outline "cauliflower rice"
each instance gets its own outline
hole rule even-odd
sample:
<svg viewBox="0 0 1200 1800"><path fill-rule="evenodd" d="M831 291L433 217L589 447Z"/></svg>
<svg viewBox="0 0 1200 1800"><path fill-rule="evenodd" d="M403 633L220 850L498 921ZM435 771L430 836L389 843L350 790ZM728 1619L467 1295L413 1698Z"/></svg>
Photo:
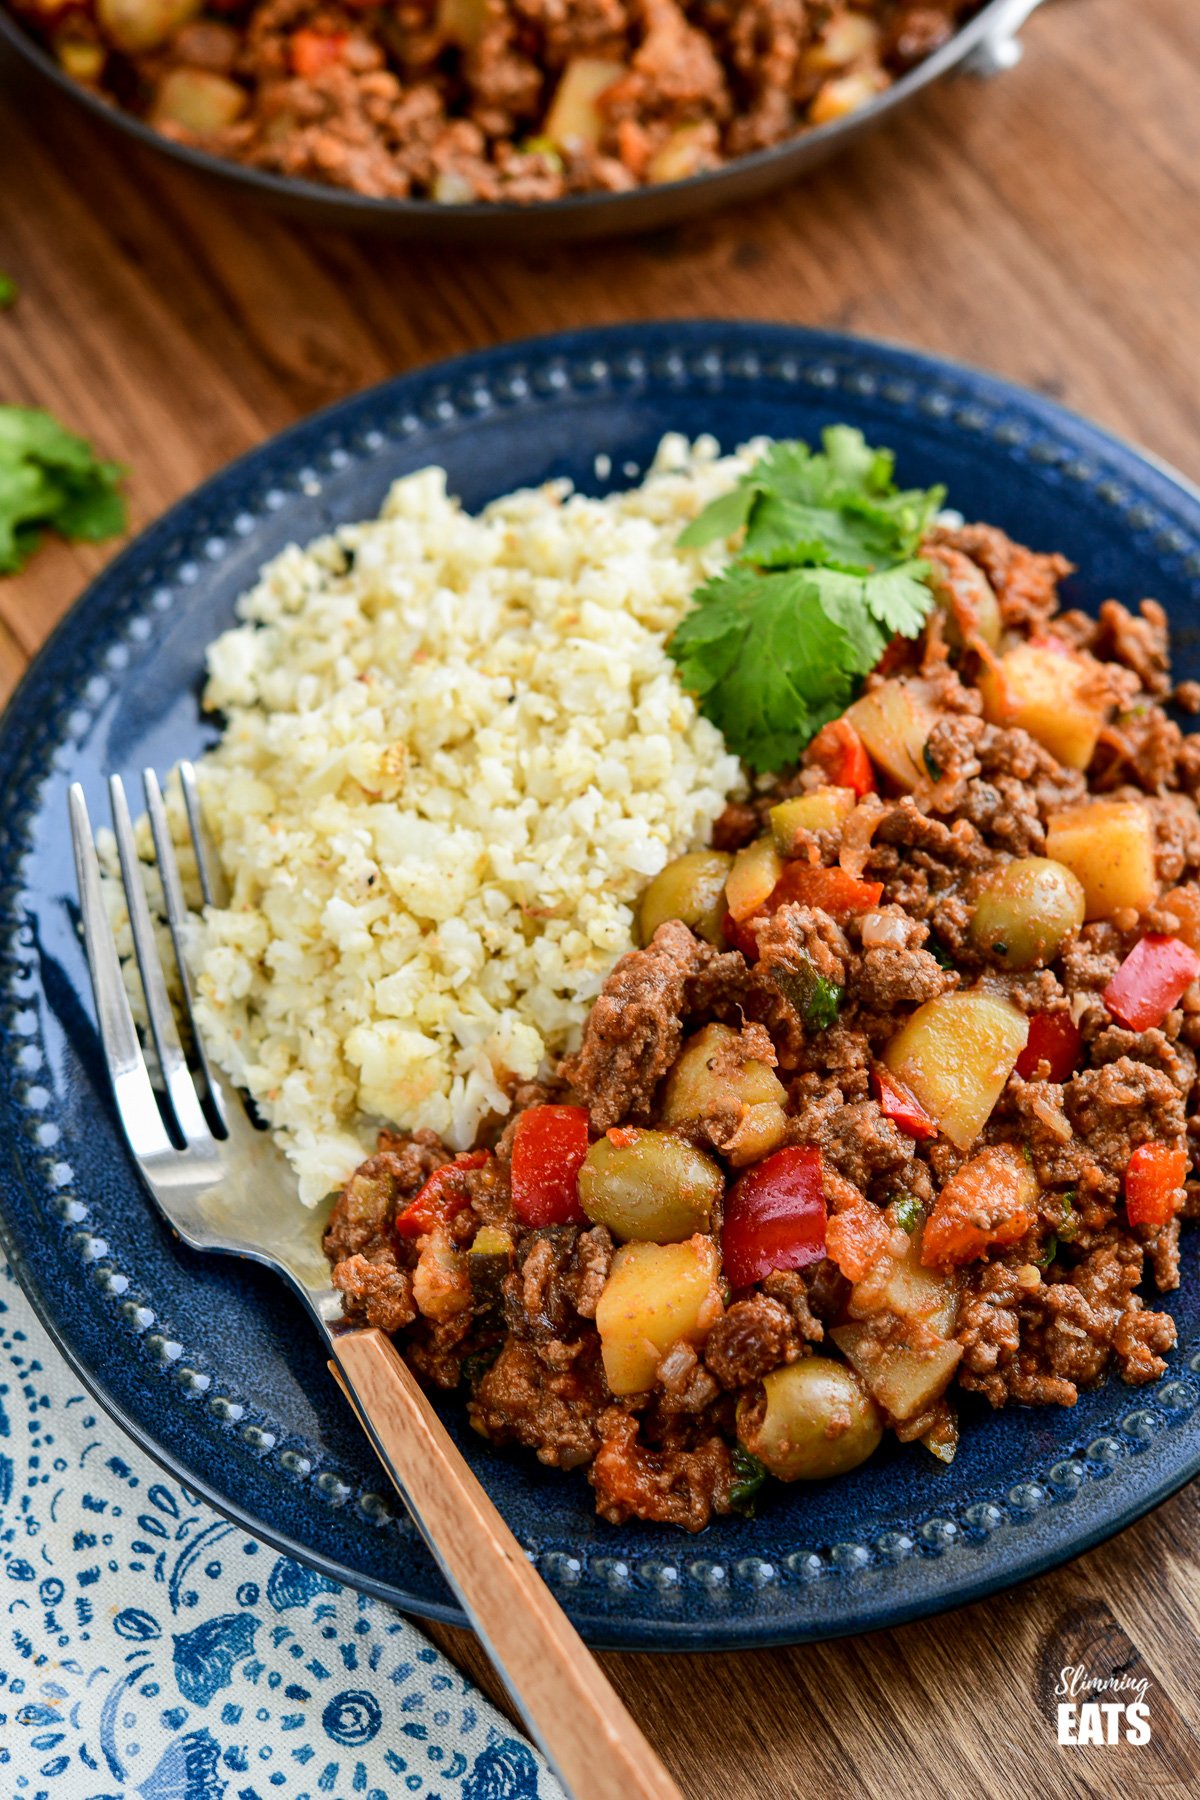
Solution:
<svg viewBox="0 0 1200 1800"><path fill-rule="evenodd" d="M342 1183L372 1146L380 1121L408 1130L429 1126L456 1148L471 1144L485 1115L506 1113L513 1082L534 1077L576 1041L591 1000L632 939L633 905L645 883L682 849L699 844L741 779L740 764L682 689L665 646L698 581L724 558L677 548L680 529L752 459L753 450L721 460L714 443L666 439L644 484L597 501L557 483L507 496L474 518L446 493L444 472L431 468L395 483L379 518L280 554L238 608L243 622L210 646L206 704L226 715L222 739L199 766L205 814L231 884L231 904L197 922L191 943L201 1031L215 1060L256 1099L298 1172L302 1199L311 1204Z"/></svg>

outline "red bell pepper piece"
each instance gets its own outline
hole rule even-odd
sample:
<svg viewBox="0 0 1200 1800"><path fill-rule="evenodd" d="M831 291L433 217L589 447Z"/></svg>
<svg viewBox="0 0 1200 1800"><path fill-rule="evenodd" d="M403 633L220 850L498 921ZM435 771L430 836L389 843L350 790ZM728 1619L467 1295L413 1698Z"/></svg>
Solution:
<svg viewBox="0 0 1200 1800"><path fill-rule="evenodd" d="M826 1210L820 1149L810 1146L791 1146L776 1152L744 1172L726 1195L722 1236L722 1253L726 1275L734 1288L748 1287L775 1270L797 1270L825 1257Z"/></svg>
<svg viewBox="0 0 1200 1800"><path fill-rule="evenodd" d="M453 1161L434 1171L410 1204L396 1219L395 1228L401 1236L416 1237L429 1233L439 1224L444 1224L469 1204L469 1190L462 1176L465 1171L482 1168L488 1160L489 1151L480 1150L458 1154Z"/></svg>
<svg viewBox="0 0 1200 1800"><path fill-rule="evenodd" d="M1148 933L1135 945L1103 992L1101 998L1112 1015L1130 1030L1139 1032L1156 1027L1178 1002L1186 989L1200 973L1200 957L1180 938Z"/></svg>
<svg viewBox="0 0 1200 1800"><path fill-rule="evenodd" d="M881 1112L895 1123L900 1130L917 1139L930 1139L937 1135L938 1126L924 1110L911 1090L882 1064L876 1064L872 1071L872 1078Z"/></svg>
<svg viewBox="0 0 1200 1800"><path fill-rule="evenodd" d="M757 960L758 948L755 928L762 920L772 917L784 904L793 903L820 908L842 923L851 915L869 910L878 904L883 894L883 883L857 880L839 867L825 867L794 860L785 863L780 879L764 904L739 923L727 914L723 923L723 933L727 941L750 961Z"/></svg>
<svg viewBox="0 0 1200 1800"><path fill-rule="evenodd" d="M1125 1176L1125 1196L1129 1224L1161 1227L1169 1222L1182 1202L1182 1190L1189 1163L1188 1151L1159 1141L1140 1145L1130 1157Z"/></svg>
<svg viewBox="0 0 1200 1800"><path fill-rule="evenodd" d="M826 774L831 785L852 789L858 797L876 790L876 784L870 759L860 735L847 719L839 718L823 726L809 745L807 760L818 765Z"/></svg>
<svg viewBox="0 0 1200 1800"><path fill-rule="evenodd" d="M758 953L757 942L753 927L754 922L767 916L764 912L760 911L752 915L750 919L740 923L734 920L731 913L725 914L722 924L722 934L729 947L740 951L749 963L755 961Z"/></svg>
<svg viewBox="0 0 1200 1800"><path fill-rule="evenodd" d="M1055 1013L1040 1013L1030 1016L1028 1040L1015 1065L1016 1073L1024 1080L1029 1080L1035 1075L1040 1062L1044 1060L1050 1064L1049 1080L1060 1083L1068 1079L1077 1067L1082 1047L1082 1036L1067 1010Z"/></svg>
<svg viewBox="0 0 1200 1800"><path fill-rule="evenodd" d="M772 913L789 902L820 908L840 921L856 913L868 911L879 903L883 893L883 883L858 880L839 867L816 866L797 860L785 863L782 875L764 908Z"/></svg>
<svg viewBox="0 0 1200 1800"><path fill-rule="evenodd" d="M535 1227L588 1222L577 1197L577 1178L589 1146L588 1113L584 1106L544 1105L531 1108L519 1116L513 1139L511 1173L513 1210L524 1225Z"/></svg>

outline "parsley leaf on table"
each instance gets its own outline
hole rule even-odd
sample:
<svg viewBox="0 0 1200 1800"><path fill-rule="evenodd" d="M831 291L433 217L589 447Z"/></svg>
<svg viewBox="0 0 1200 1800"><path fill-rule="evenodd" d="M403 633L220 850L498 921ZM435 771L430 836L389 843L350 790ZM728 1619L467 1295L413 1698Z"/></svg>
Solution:
<svg viewBox="0 0 1200 1800"><path fill-rule="evenodd" d="M18 571L37 548L44 527L52 527L71 539L97 541L122 533L127 526L126 504L117 487L123 473L119 464L98 459L87 441L66 430L46 410L0 405L0 575Z"/></svg>
<svg viewBox="0 0 1200 1800"><path fill-rule="evenodd" d="M774 443L730 492L711 503L679 538L684 547L696 547L744 533L733 562L696 592L694 608L678 626L669 646L684 685L699 696L702 712L722 730L730 746L756 771L773 770L795 760L816 731L845 708L894 635L917 636L932 605L925 565L913 557L929 521L944 499L944 489L900 490L894 485L892 452L871 447L857 429L835 425L824 432L820 453L799 442Z"/></svg>

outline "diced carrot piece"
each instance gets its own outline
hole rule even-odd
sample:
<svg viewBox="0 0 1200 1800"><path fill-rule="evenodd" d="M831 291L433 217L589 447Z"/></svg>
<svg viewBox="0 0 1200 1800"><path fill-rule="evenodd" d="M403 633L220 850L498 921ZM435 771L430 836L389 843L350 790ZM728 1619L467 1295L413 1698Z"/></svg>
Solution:
<svg viewBox="0 0 1200 1800"><path fill-rule="evenodd" d="M828 1219L825 1230L826 1253L850 1282L861 1281L888 1246L891 1233L887 1220L880 1210L870 1204L850 1207Z"/></svg>
<svg viewBox="0 0 1200 1800"><path fill-rule="evenodd" d="M1182 1203L1183 1189L1189 1162L1187 1150L1160 1142L1151 1142L1138 1147L1131 1156L1125 1174L1126 1211L1130 1224L1162 1227L1170 1221Z"/></svg>
<svg viewBox="0 0 1200 1800"><path fill-rule="evenodd" d="M290 42L290 56L293 72L298 77L308 80L342 61L348 38L347 33L323 33L311 28L302 28L292 34Z"/></svg>
<svg viewBox="0 0 1200 1800"><path fill-rule="evenodd" d="M921 1259L926 1266L966 1263L1021 1239L1034 1225L1038 1185L1032 1169L1019 1149L1006 1145L988 1147L965 1163L942 1189L923 1233Z"/></svg>

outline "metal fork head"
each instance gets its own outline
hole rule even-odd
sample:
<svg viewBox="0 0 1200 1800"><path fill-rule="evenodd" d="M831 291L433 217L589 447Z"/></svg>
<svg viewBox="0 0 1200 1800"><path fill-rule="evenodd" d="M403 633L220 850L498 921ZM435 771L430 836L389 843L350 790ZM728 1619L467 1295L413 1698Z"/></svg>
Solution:
<svg viewBox="0 0 1200 1800"><path fill-rule="evenodd" d="M192 986L183 948L187 910L161 788L153 769L143 775L149 819L174 951L186 1032L180 1033L148 903L128 800L118 775L108 783L122 881L151 1038L163 1089L157 1093L136 1027L105 902L101 870L82 786L71 786L69 804L85 949L94 993L99 1032L122 1130L150 1193L170 1225L193 1248L246 1256L282 1273L326 1326L341 1318L342 1305L320 1243L328 1208L308 1209L300 1203L293 1173L269 1132L255 1127L241 1098L205 1055L194 1015ZM179 765L188 823L206 903L225 903L224 881L204 831L194 773L189 763ZM195 1049L199 1087L183 1044L186 1035Z"/></svg>

